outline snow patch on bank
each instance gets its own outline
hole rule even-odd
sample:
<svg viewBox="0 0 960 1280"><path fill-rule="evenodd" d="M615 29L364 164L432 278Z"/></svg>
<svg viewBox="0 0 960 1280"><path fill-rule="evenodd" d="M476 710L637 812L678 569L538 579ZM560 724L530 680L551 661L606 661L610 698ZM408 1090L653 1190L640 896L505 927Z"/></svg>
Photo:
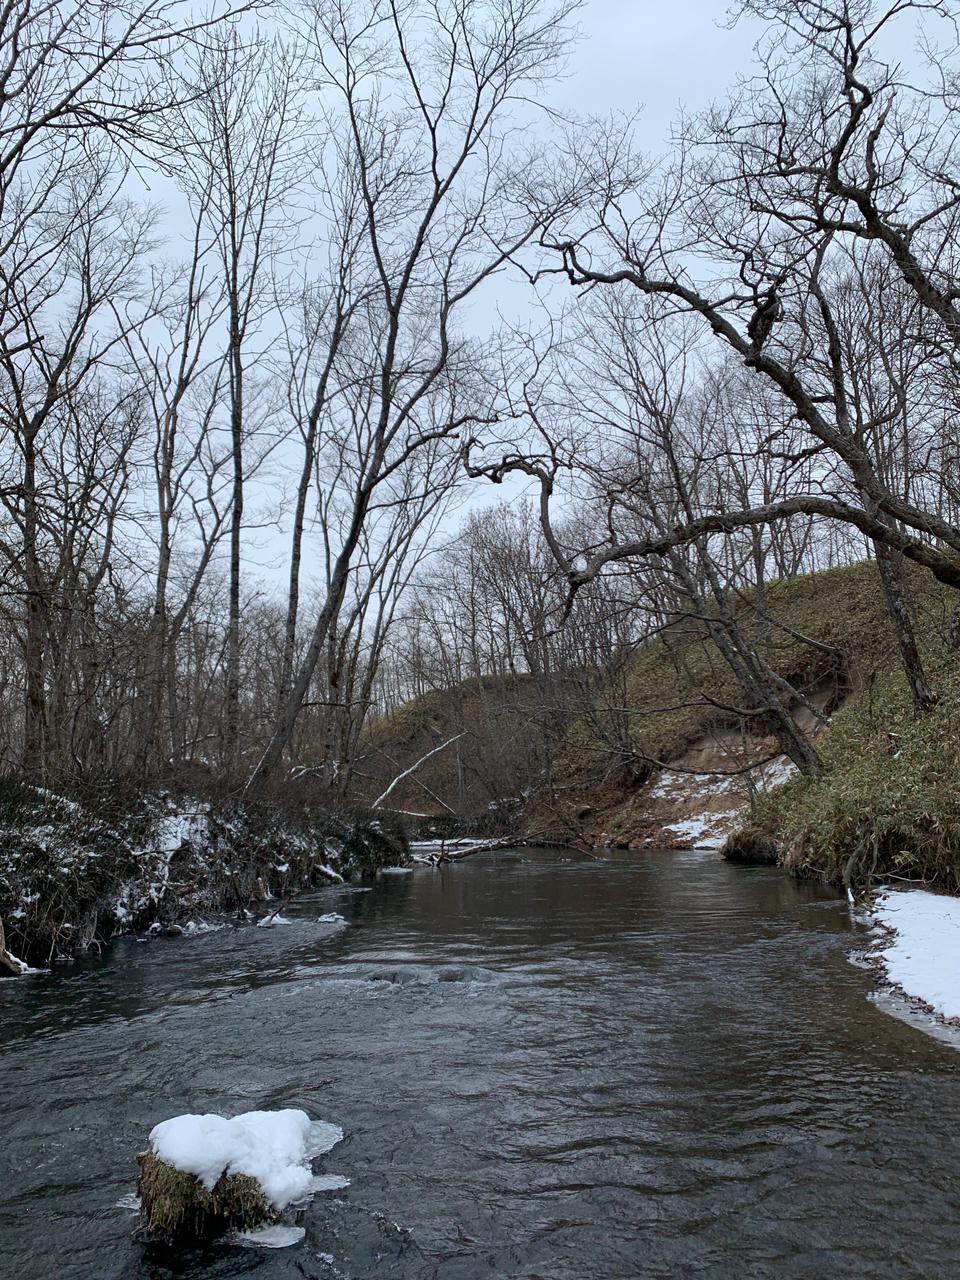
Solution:
<svg viewBox="0 0 960 1280"><path fill-rule="evenodd" d="M719 850L749 809L752 795L781 785L798 771L784 755L751 765L736 742L712 743L706 741L686 754L678 768L665 767L650 786L646 799L651 804L650 815L661 825L658 835L646 840L649 845L655 840L700 850Z"/></svg>
<svg viewBox="0 0 960 1280"><path fill-rule="evenodd" d="M692 841L692 848L702 850L716 850L721 848L727 838L733 820L740 816L742 809L736 808L725 811L702 813L688 819L666 824L662 829L664 833L669 834L682 841Z"/></svg>
<svg viewBox="0 0 960 1280"><path fill-rule="evenodd" d="M885 930L892 931L892 940L875 953L883 965L888 980L910 997L922 1001L946 1019L960 1019L960 899L915 889L900 891L887 891L878 898L873 910L876 924Z"/></svg>
<svg viewBox="0 0 960 1280"><path fill-rule="evenodd" d="M312 1122L303 1110L289 1109L274 1111L253 1111L230 1119L214 1114L176 1116L155 1126L149 1136L155 1157L183 1173L195 1175L209 1192L222 1174L245 1174L257 1180L268 1203L279 1210L310 1197L316 1191L347 1186L347 1180L336 1177L314 1177L309 1166L310 1160L330 1150L344 1135L339 1127L323 1122Z"/></svg>

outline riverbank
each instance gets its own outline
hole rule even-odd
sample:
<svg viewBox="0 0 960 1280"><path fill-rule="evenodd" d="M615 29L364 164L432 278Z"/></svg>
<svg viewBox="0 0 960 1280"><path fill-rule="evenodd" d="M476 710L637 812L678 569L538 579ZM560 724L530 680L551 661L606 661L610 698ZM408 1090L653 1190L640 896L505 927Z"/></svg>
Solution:
<svg viewBox="0 0 960 1280"><path fill-rule="evenodd" d="M870 908L875 937L869 960L879 969L882 980L898 993L942 1021L960 1028L960 898L933 893L920 889L884 891Z"/></svg>
<svg viewBox="0 0 960 1280"><path fill-rule="evenodd" d="M371 874L384 867L406 864L409 854L404 830L388 818L326 808L304 802L266 803L157 790L146 793L103 790L61 794L8 779L0 785L0 911L10 963L0 965L4 972L15 972L15 961L37 967L80 953L118 935L141 931L180 933L195 928L205 915L224 911L246 916L260 903L284 899L305 889Z"/></svg>

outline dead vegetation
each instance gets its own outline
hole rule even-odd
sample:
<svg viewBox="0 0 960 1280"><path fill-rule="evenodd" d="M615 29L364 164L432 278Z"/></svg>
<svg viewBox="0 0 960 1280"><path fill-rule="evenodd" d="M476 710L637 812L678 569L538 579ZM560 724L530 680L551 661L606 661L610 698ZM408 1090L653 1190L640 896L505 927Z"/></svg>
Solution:
<svg viewBox="0 0 960 1280"><path fill-rule="evenodd" d="M280 1214L270 1207L257 1180L246 1174L227 1175L225 1171L209 1191L195 1175L181 1172L160 1160L149 1150L136 1156L140 1171L137 1181L137 1192L141 1201L141 1212L149 1230L174 1234L208 1235L221 1233L231 1227L249 1229L279 1220Z"/></svg>
<svg viewBox="0 0 960 1280"><path fill-rule="evenodd" d="M746 713L734 676L697 618L678 618L589 687L589 696L545 755L546 712L532 677L487 678L413 702L376 727L377 750L401 764L463 726L478 744L475 756L453 747L435 756L397 792L397 803L453 827L466 758L474 784L496 807L472 812L515 833L584 846L661 844L664 825L684 817L694 801L698 812L747 806L748 819L727 847L731 856L772 862L778 848L789 848L788 864L796 871L842 881L851 852L860 850L850 874L867 875L877 852L876 874L914 874L920 863L946 883L954 876L951 850L960 844L959 826L946 816L953 760L949 694L925 724L915 722L899 666L898 651L874 563L868 561L768 584L762 616L750 592L739 597L737 621L772 670L798 691L789 709L824 757L825 780L797 779L768 799L756 791L757 764L778 754L777 741L757 731L755 718ZM938 679L948 691L955 663L944 656L953 594L919 571L907 569L911 603ZM529 793L504 803L504 785L478 745L486 739L527 751L510 776L524 778ZM888 818L877 788L887 797L896 796L897 818ZM918 776L944 775L932 790L917 789ZM905 753L896 755L887 734L904 735Z"/></svg>

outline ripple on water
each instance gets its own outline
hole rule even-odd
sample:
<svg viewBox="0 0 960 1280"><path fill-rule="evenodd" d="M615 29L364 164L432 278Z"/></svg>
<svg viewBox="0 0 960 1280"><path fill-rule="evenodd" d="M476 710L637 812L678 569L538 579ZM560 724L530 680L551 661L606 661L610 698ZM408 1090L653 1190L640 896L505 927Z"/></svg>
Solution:
<svg viewBox="0 0 960 1280"><path fill-rule="evenodd" d="M960 1243L960 1056L870 1003L871 975L846 963L859 931L836 894L770 870L740 870L703 855L636 854L587 863L525 853L489 856L378 880L367 892L327 891L284 908L302 928L234 928L200 938L117 943L103 956L28 984L0 984L4 1125L0 1156L0 1257L16 1280L256 1276L423 1280L603 1280L705 1276L713 1280L831 1280L835 1277L956 1277ZM236 1112L293 1105L344 1127L334 1167L314 1171L351 1185L322 1192L288 1224L304 1237L286 1248L248 1249L228 1240L176 1247L140 1240L117 1201L133 1192L133 1156L156 1120L187 1111ZM314 922L335 910L346 924L326 929Z"/></svg>

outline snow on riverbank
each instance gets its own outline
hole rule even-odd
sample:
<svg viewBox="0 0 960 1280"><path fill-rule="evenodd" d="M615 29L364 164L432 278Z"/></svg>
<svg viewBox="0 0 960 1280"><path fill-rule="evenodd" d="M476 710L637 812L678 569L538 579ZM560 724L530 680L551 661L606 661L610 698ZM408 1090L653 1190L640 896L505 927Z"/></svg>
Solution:
<svg viewBox="0 0 960 1280"><path fill-rule="evenodd" d="M311 1159L330 1150L343 1136L341 1128L324 1122L312 1122L302 1109L247 1112L231 1120L215 1114L177 1116L155 1126L149 1135L154 1156L182 1173L195 1174L209 1192L222 1174L244 1174L256 1178L269 1204L279 1210L310 1197L316 1191L347 1186L347 1180L337 1177L314 1177L309 1167Z"/></svg>
<svg viewBox="0 0 960 1280"><path fill-rule="evenodd" d="M921 1001L946 1019L960 1018L960 899L915 889L903 891L887 891L878 898L873 911L876 925L885 931L892 931L891 939L874 954L883 965L888 980L910 997Z"/></svg>
<svg viewBox="0 0 960 1280"><path fill-rule="evenodd" d="M687 819L675 821L665 825L662 831L684 847L689 843L691 848L698 850L718 850L722 848L736 819L740 817L742 811L740 807L718 812L699 813Z"/></svg>
<svg viewBox="0 0 960 1280"><path fill-rule="evenodd" d="M750 779L743 771L743 757L735 752L736 743L721 747L706 742L689 752L680 771L663 770L649 788L646 803L660 824L659 836L648 839L647 843L661 842L699 850L719 850L749 810L751 793L769 790L787 781L796 771L796 767L782 755L758 764L752 769Z"/></svg>
<svg viewBox="0 0 960 1280"><path fill-rule="evenodd" d="M257 904L285 905L299 893L375 873L386 864L407 862L403 832L382 829L381 824L292 801L288 805L208 801L161 792L128 792L100 803L95 796L82 804L26 784L10 782L0 821L4 858L0 859L0 923L5 929L6 947L30 966L76 955L118 934L145 931L170 935L202 933L204 916L228 912L250 920ZM20 974L21 964L1 958L5 945L0 937L0 974Z"/></svg>

